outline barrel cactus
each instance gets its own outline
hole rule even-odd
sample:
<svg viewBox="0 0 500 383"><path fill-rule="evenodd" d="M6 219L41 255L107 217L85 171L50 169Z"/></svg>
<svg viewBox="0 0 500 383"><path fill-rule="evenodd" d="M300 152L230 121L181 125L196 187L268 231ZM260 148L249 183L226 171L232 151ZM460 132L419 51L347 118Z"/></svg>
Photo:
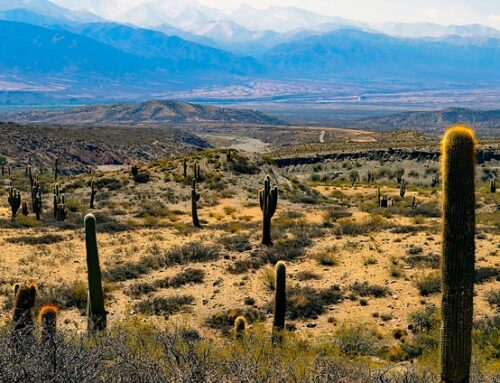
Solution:
<svg viewBox="0 0 500 383"><path fill-rule="evenodd" d="M42 344L46 347L54 343L56 335L57 327L57 316L58 310L54 305L50 304L46 304L39 310L38 320L40 328L40 337Z"/></svg>
<svg viewBox="0 0 500 383"><path fill-rule="evenodd" d="M20 345L32 341L34 327L33 318L33 308L35 304L36 292L36 286L32 284L28 286L26 285L21 286L16 285L14 290L15 294L13 318L13 338L16 343Z"/></svg>
<svg viewBox="0 0 500 383"><path fill-rule="evenodd" d="M442 200L443 230L442 253L442 317L440 355L441 377L443 383L463 383L469 381L472 342L471 337L473 318L473 301L475 246L474 238L475 230L475 137L473 131L465 127L458 126L449 129L445 134L442 144L441 173L443 202Z"/></svg>
<svg viewBox="0 0 500 383"><path fill-rule="evenodd" d="M234 331L236 339L242 340L244 338L247 326L245 318L242 316L238 316L235 321L234 324Z"/></svg>

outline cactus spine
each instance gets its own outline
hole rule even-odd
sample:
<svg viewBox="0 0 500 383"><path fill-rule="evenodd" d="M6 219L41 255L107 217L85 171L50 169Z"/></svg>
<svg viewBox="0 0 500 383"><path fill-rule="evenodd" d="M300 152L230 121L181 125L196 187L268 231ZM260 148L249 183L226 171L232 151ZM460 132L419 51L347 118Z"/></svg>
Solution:
<svg viewBox="0 0 500 383"><path fill-rule="evenodd" d="M235 321L234 326L235 339L241 340L244 339L245 334L247 325L246 322L245 318L242 316L238 316Z"/></svg>
<svg viewBox="0 0 500 383"><path fill-rule="evenodd" d="M14 291L15 293L15 297L13 317L13 334L14 341L19 342L20 346L24 341L33 336L33 331L34 327L32 311L35 303L36 291L36 287L32 284L29 286L20 286L16 284Z"/></svg>
<svg viewBox="0 0 500 383"><path fill-rule="evenodd" d="M197 203L200 199L200 195L196 190L196 180L197 179L193 178L192 183L191 197L192 207L192 217L193 225L198 228L202 228L198 217L198 212Z"/></svg>
<svg viewBox="0 0 500 383"><path fill-rule="evenodd" d="M443 208L442 279L442 316L440 357L442 383L465 383L469 382L471 356L471 338L473 314L473 298L475 247L474 239L475 229L475 192L474 188L475 158L475 141L474 132L467 128L458 126L450 129L446 132L442 144L442 159L441 168L442 178Z"/></svg>
<svg viewBox="0 0 500 383"><path fill-rule="evenodd" d="M273 334L279 338L281 337L280 333L285 327L286 305L286 266L283 261L279 261L276 265L275 270L275 293L274 306L273 329Z"/></svg>
<svg viewBox="0 0 500 383"><path fill-rule="evenodd" d="M38 320L40 328L40 337L42 344L46 347L53 344L56 336L57 326L57 309L54 305L50 304L46 304L39 310Z"/></svg>
<svg viewBox="0 0 500 383"><path fill-rule="evenodd" d="M102 286L101 273L99 262L96 234L96 220L93 214L87 214L84 220L86 247L86 256L88 275L88 300L87 304L88 326L89 332L104 330L107 324L107 313L104 304L104 295Z"/></svg>
<svg viewBox="0 0 500 383"><path fill-rule="evenodd" d="M259 191L259 199L260 207L263 213L263 227L262 244L268 246L272 246L271 229L271 219L276 211L278 199L278 187L276 186L271 189L271 183L270 178L268 175L264 183L264 189Z"/></svg>
<svg viewBox="0 0 500 383"><path fill-rule="evenodd" d="M12 221L14 221L16 217L18 211L21 206L22 199L21 192L13 187L12 185L12 181L9 182L8 197L8 201L11 208L11 217Z"/></svg>
<svg viewBox="0 0 500 383"><path fill-rule="evenodd" d="M90 200L90 209L94 209L94 206L95 196L97 192L96 188L95 190L95 185L94 180L91 180L90 187L91 187Z"/></svg>

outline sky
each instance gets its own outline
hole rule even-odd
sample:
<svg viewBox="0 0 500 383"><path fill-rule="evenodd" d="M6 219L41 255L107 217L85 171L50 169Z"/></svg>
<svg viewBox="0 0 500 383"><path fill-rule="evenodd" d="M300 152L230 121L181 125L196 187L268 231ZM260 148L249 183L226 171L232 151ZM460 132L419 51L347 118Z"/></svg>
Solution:
<svg viewBox="0 0 500 383"><path fill-rule="evenodd" d="M307 0L197 0L200 4L220 9L235 9L246 3L257 8L266 8L272 5L290 7L296 7L313 11L322 14L340 17L372 23L379 23L392 21L401 22L431 22L441 24L470 24L475 23L487 25L500 29L500 0ZM126 8L142 3L155 0L51 0L62 5L77 4L81 7L93 2L102 3L109 7ZM181 3L194 1L192 0L176 0ZM173 0L164 0L171 3Z"/></svg>

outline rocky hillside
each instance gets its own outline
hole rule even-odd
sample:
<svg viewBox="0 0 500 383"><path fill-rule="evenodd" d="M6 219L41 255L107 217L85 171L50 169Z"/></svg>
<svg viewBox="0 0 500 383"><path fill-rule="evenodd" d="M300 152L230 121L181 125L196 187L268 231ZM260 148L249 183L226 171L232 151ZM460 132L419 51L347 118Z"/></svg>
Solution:
<svg viewBox="0 0 500 383"><path fill-rule="evenodd" d="M463 108L448 108L443 110L435 111L407 112L386 116L365 118L356 122L356 127L371 130L383 131L390 130L414 130L423 131L429 133L441 134L444 128L454 124L467 124L474 128L479 135L486 135L490 136L497 135L500 131L500 110L478 110Z"/></svg>
<svg viewBox="0 0 500 383"><path fill-rule="evenodd" d="M106 165L121 165L145 161L193 152L209 146L206 141L192 134L176 129L165 129L144 127L140 129L134 129L123 127L94 127L27 125L19 125L11 123L0 123L0 134L2 141L0 148L0 162L6 161L14 168L24 168L29 158L35 167L43 169L52 167L56 157L64 174L71 174L83 172L87 172L89 167L94 167Z"/></svg>
<svg viewBox="0 0 500 383"><path fill-rule="evenodd" d="M213 122L228 123L243 123L269 125L284 124L280 120L252 110L240 110L193 104L183 102L154 100L138 104L119 104L97 105L74 108L63 110L43 110L4 114L0 120L25 123L77 124L170 124L209 123Z"/></svg>

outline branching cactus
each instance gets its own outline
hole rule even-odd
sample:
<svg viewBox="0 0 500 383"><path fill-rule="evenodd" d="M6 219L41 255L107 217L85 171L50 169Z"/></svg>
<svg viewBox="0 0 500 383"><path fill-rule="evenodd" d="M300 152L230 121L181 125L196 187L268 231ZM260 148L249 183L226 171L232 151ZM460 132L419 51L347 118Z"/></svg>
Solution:
<svg viewBox="0 0 500 383"><path fill-rule="evenodd" d="M193 177L191 194L192 210L192 217L193 225L198 228L202 228L198 217L198 212L197 203L200 199L200 195L196 190L196 179L194 178Z"/></svg>
<svg viewBox="0 0 500 383"><path fill-rule="evenodd" d="M47 347L53 344L55 340L57 328L57 315L58 311L57 307L51 304L46 304L40 309L38 317L38 321L40 329L40 339L43 346Z"/></svg>
<svg viewBox="0 0 500 383"><path fill-rule="evenodd" d="M277 340L281 340L281 333L285 327L286 305L286 266L284 262L280 261L275 265L275 293L274 306L273 329L273 337Z"/></svg>
<svg viewBox="0 0 500 383"><path fill-rule="evenodd" d="M54 190L53 200L54 208L54 218L58 221L65 221L68 212L65 205L65 197L63 193L60 193L59 186L60 185L56 184Z"/></svg>
<svg viewBox="0 0 500 383"><path fill-rule="evenodd" d="M87 214L84 220L86 245L86 256L88 276L88 300L87 304L88 326L89 333L103 330L107 327L107 313L105 309L104 298L98 252L96 233L96 220L93 214Z"/></svg>
<svg viewBox="0 0 500 383"><path fill-rule="evenodd" d="M276 186L271 189L271 183L269 175L264 182L264 189L259 191L259 199L260 207L263 213L263 227L262 244L268 246L272 246L271 229L271 220L276 211L278 199L278 187Z"/></svg>
<svg viewBox="0 0 500 383"><path fill-rule="evenodd" d="M12 221L14 221L16 217L18 211L21 206L22 200L21 192L13 187L12 185L12 181L11 180L9 184L8 195L8 201L11 208L11 217Z"/></svg>
<svg viewBox="0 0 500 383"><path fill-rule="evenodd" d="M442 143L441 169L442 179L443 238L442 245L442 315L440 356L441 372L442 383L465 383L469 382L472 343L471 337L473 318L473 301L475 246L474 238L475 230L475 137L473 131L465 127L458 126L450 129L446 132Z"/></svg>
<svg viewBox="0 0 500 383"><path fill-rule="evenodd" d="M239 340L243 340L245 336L247 324L245 318L242 316L238 316L235 321L234 326L234 328L235 338Z"/></svg>
<svg viewBox="0 0 500 383"><path fill-rule="evenodd" d="M95 187L95 185L94 180L91 180L90 187L91 187L90 200L90 209L94 209L94 206L95 196L97 192L97 190Z"/></svg>
<svg viewBox="0 0 500 383"><path fill-rule="evenodd" d="M42 193L40 184L36 181L33 187L32 192L34 200L33 203L33 210L36 216L36 220L40 220L42 209Z"/></svg>
<svg viewBox="0 0 500 383"><path fill-rule="evenodd" d="M15 294L14 310L13 315L13 332L12 334L15 342L21 345L32 340L34 327L32 310L35 304L36 290L36 286L32 284L29 286L26 285L22 286L16 285L14 290Z"/></svg>

